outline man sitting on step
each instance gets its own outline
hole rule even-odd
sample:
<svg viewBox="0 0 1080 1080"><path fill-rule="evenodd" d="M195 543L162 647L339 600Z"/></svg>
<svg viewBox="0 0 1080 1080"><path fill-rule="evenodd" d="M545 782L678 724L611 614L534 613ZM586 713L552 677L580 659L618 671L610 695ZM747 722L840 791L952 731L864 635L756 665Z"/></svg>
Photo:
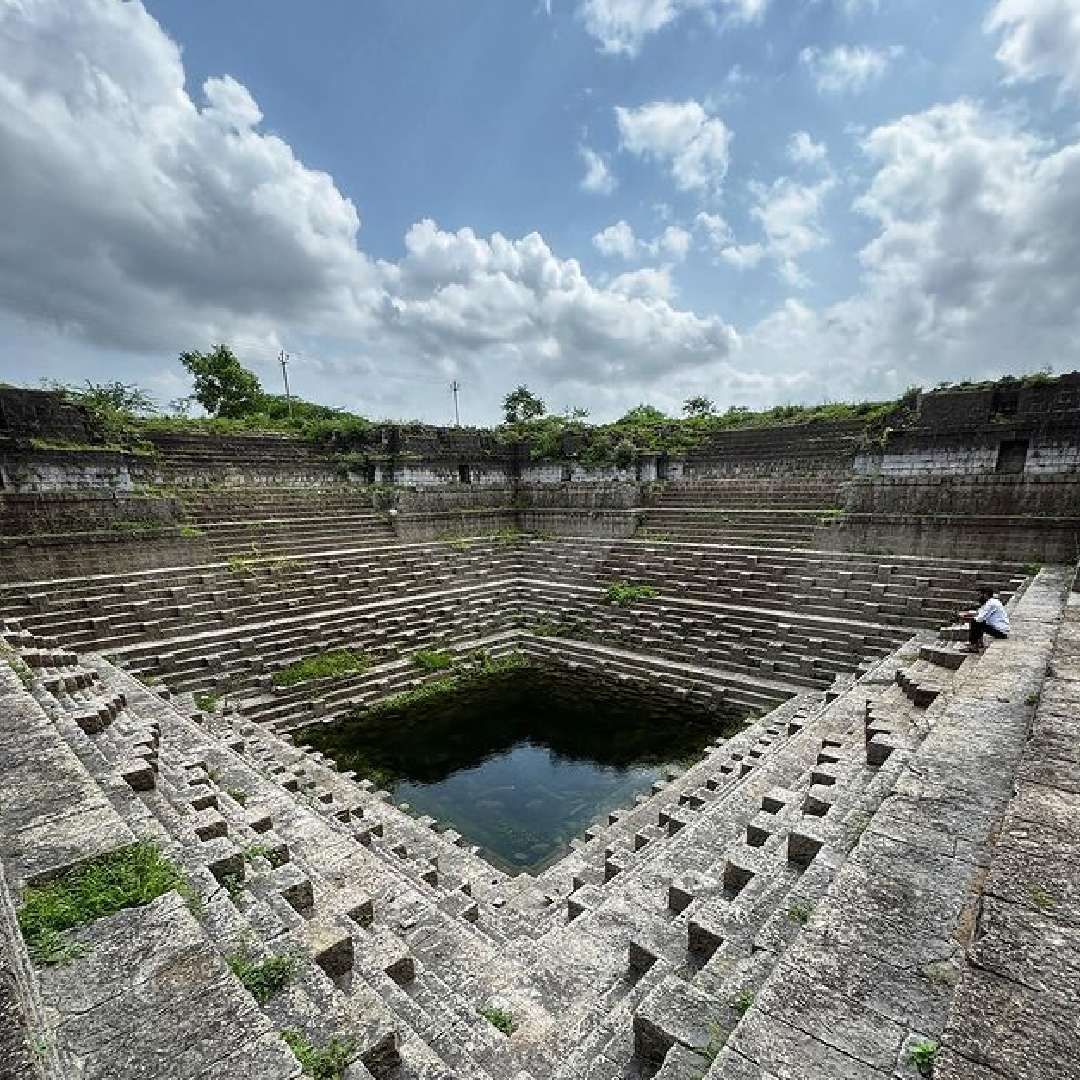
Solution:
<svg viewBox="0 0 1080 1080"><path fill-rule="evenodd" d="M1008 614L1003 604L994 594L993 588L983 587L978 591L981 604L977 611L961 612L961 618L969 621L969 651L980 652L985 648L984 636L988 634L993 638L1004 639L1008 637L1010 629Z"/></svg>

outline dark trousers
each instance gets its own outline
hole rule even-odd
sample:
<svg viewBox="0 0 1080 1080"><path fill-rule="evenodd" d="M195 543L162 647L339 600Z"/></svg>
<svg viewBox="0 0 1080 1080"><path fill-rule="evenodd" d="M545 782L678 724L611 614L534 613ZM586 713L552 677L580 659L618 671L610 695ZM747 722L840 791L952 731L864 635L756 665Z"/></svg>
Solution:
<svg viewBox="0 0 1080 1080"><path fill-rule="evenodd" d="M969 643L974 646L981 648L983 645L983 638L986 633L997 639L1003 639L1008 637L1008 635L981 621L972 619L969 624Z"/></svg>

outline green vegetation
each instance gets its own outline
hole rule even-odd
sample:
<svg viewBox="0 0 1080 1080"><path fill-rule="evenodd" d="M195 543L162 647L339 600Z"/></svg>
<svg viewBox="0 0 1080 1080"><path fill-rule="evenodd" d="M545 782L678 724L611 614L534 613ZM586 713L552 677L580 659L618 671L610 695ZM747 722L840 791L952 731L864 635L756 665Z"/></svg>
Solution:
<svg viewBox="0 0 1080 1080"><path fill-rule="evenodd" d="M215 346L208 352L189 351L181 354L180 361L194 380L194 399L211 415L228 419L237 419L257 411L263 392L257 377L242 366L229 347L223 344Z"/></svg>
<svg viewBox="0 0 1080 1080"><path fill-rule="evenodd" d="M275 556L263 555L253 543L250 553L230 556L227 561L230 572L243 576L251 576L261 569L266 569L271 573L283 573L297 568L299 564L296 560L285 556Z"/></svg>
<svg viewBox="0 0 1080 1080"><path fill-rule="evenodd" d="M710 1026L710 1035L708 1043L704 1046L695 1048L697 1053L704 1057L709 1066L713 1063L723 1047L726 1040L724 1030L720 1024L715 1023Z"/></svg>
<svg viewBox="0 0 1080 1080"><path fill-rule="evenodd" d="M544 401L534 394L524 385L519 385L516 389L506 395L503 402L505 422L509 425L528 422L543 417L547 410Z"/></svg>
<svg viewBox="0 0 1080 1080"><path fill-rule="evenodd" d="M740 1016L745 1014L753 1005L755 1000L754 995L750 990L742 990L731 1000L731 1006Z"/></svg>
<svg viewBox="0 0 1080 1080"><path fill-rule="evenodd" d="M377 715L409 707L475 685L488 679L528 666L528 662L522 654L516 652L494 659L486 651L478 650L465 657L457 659L446 675L376 702L362 711L365 716Z"/></svg>
<svg viewBox="0 0 1080 1080"><path fill-rule="evenodd" d="M910 1051L910 1058L922 1075L931 1075L938 1050L938 1044L930 1040L922 1040L914 1045Z"/></svg>
<svg viewBox="0 0 1080 1080"><path fill-rule="evenodd" d="M511 1036L515 1028L515 1022L512 1013L494 1006L481 1009L480 1015L507 1037Z"/></svg>
<svg viewBox="0 0 1080 1080"><path fill-rule="evenodd" d="M355 1053L355 1048L351 1042L334 1038L321 1047L317 1047L305 1036L297 1030L286 1030L281 1033L281 1037L300 1063L304 1074L316 1080L340 1080Z"/></svg>
<svg viewBox="0 0 1080 1080"><path fill-rule="evenodd" d="M790 907L787 913L789 920L799 925L804 926L808 923L812 914L812 910L811 906L803 902L797 902Z"/></svg>
<svg viewBox="0 0 1080 1080"><path fill-rule="evenodd" d="M231 798L241 806L245 806L249 797L247 793L240 789L230 789L226 792Z"/></svg>
<svg viewBox="0 0 1080 1080"><path fill-rule="evenodd" d="M182 525L179 529L179 536L185 539L197 539L206 535L205 530L193 525Z"/></svg>
<svg viewBox="0 0 1080 1080"><path fill-rule="evenodd" d="M1033 577L1039 573L1042 568L1042 564L1037 562L1029 562L1022 565L1022 572L1025 577Z"/></svg>
<svg viewBox="0 0 1080 1080"><path fill-rule="evenodd" d="M1044 888L1040 885L1036 883L1031 885L1028 890L1028 894L1034 906L1043 911L1049 910L1055 907L1057 903L1056 898Z"/></svg>
<svg viewBox="0 0 1080 1080"><path fill-rule="evenodd" d="M259 1004L264 1004L283 990L295 974L297 966L296 958L291 955L272 955L262 960L257 960L246 948L225 958L232 972Z"/></svg>
<svg viewBox="0 0 1080 1080"><path fill-rule="evenodd" d="M427 671L447 670L454 665L454 656L449 650L419 650L413 657L413 663L418 667Z"/></svg>
<svg viewBox="0 0 1080 1080"><path fill-rule="evenodd" d="M628 607L639 601L654 598L658 595L658 590L654 586L633 584L615 580L608 588L605 595L605 600L609 603L624 607Z"/></svg>
<svg viewBox="0 0 1080 1080"><path fill-rule="evenodd" d="M190 889L178 871L153 844L139 843L94 860L43 885L27 888L18 915L19 924L32 958L43 964L58 963L75 957L81 947L67 938L65 932L127 908L145 905L172 889L188 894Z"/></svg>
<svg viewBox="0 0 1080 1080"><path fill-rule="evenodd" d="M244 861L253 862L259 858L264 858L275 868L287 862L287 856L282 849L275 849L261 843L253 843L243 850Z"/></svg>
<svg viewBox="0 0 1080 1080"><path fill-rule="evenodd" d="M275 686L290 687L313 679L338 678L367 670L374 663L369 656L345 650L340 650L309 656L273 673L272 681Z"/></svg>
<svg viewBox="0 0 1080 1080"><path fill-rule="evenodd" d="M33 673L28 664L4 643L0 641L0 651L4 656L10 668L28 691L33 688Z"/></svg>
<svg viewBox="0 0 1080 1080"><path fill-rule="evenodd" d="M207 693L193 697L196 708L203 712L212 713L216 710L221 699L220 695L212 693Z"/></svg>

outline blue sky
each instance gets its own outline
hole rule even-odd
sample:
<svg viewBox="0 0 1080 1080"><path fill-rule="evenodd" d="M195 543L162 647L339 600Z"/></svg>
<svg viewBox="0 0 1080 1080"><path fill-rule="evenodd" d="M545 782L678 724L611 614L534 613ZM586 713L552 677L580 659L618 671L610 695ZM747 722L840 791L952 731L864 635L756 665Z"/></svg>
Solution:
<svg viewBox="0 0 1080 1080"><path fill-rule="evenodd" d="M893 395L911 384L1078 364L1080 241L1067 223L1080 219L1080 0L932 3L927 0L504 0L327 0L317 5L251 0L212 5L180 0L0 0L0 225L0 324L13 346L0 362L0 379L28 383L44 378L139 381L164 403L188 392L175 354L225 339L273 386L277 348L291 349L296 392L375 415L448 419L450 378L462 381L466 420L493 421L502 393L525 381L557 408L582 404L606 419L645 399L677 412L683 397L704 392L722 406Z"/></svg>

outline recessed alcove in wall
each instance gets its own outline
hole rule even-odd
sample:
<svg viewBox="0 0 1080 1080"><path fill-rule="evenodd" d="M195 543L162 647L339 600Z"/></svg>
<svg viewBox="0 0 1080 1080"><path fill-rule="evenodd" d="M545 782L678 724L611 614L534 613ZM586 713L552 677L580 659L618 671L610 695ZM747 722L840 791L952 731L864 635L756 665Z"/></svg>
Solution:
<svg viewBox="0 0 1080 1080"><path fill-rule="evenodd" d="M449 691L373 711L359 710L346 722L308 728L298 739L328 754L338 765L378 784L418 814L430 815L481 848L487 860L509 873L539 873L567 852L571 841L592 823L648 791L665 770L697 761L711 742L741 729L747 709L697 708L675 699L664 702L591 676L589 681L567 678L561 670L524 665Z"/></svg>

